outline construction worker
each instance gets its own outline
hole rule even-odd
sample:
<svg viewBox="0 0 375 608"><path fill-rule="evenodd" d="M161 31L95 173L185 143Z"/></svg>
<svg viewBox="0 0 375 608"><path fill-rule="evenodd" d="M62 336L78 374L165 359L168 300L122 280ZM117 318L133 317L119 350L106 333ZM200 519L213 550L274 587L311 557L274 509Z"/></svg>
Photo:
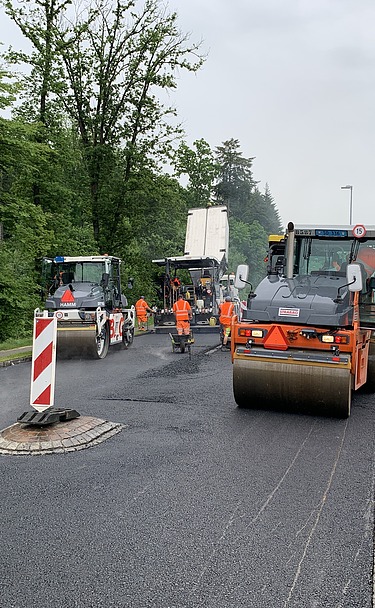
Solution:
<svg viewBox="0 0 375 608"><path fill-rule="evenodd" d="M341 262L338 256L336 255L334 255L332 259L331 266L327 270L340 271L341 267Z"/></svg>
<svg viewBox="0 0 375 608"><path fill-rule="evenodd" d="M339 258L335 257L332 261L332 266L335 270L336 271L340 271L341 269L341 264Z"/></svg>
<svg viewBox="0 0 375 608"><path fill-rule="evenodd" d="M231 324L232 318L235 312L234 305L230 296L226 296L225 300L219 307L219 321L221 325L222 333L223 336L222 347L224 350L226 348L231 329Z"/></svg>
<svg viewBox="0 0 375 608"><path fill-rule="evenodd" d="M174 304L172 309L176 319L176 326L178 335L183 335L190 336L190 322L192 318L192 310L190 304L185 300L183 295L181 293L177 300Z"/></svg>
<svg viewBox="0 0 375 608"><path fill-rule="evenodd" d="M142 331L146 330L145 324L147 324L148 317L147 316L147 312L153 313L152 309L149 306L145 300L145 296L140 296L139 300L136 302L135 306L138 325L138 329Z"/></svg>
<svg viewBox="0 0 375 608"><path fill-rule="evenodd" d="M171 286L173 290L177 291L181 285L181 282L177 276L175 276L170 282Z"/></svg>

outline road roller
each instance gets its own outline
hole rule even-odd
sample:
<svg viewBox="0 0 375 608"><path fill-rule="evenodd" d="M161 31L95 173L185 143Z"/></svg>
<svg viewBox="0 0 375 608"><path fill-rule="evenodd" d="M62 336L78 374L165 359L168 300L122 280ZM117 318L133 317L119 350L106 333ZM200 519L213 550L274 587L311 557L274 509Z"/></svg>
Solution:
<svg viewBox="0 0 375 608"><path fill-rule="evenodd" d="M52 259L43 258L42 281L46 295L45 308L57 318L57 357L64 358L79 356L102 359L106 357L110 346L117 344L127 349L133 342L135 321L135 308L128 306L126 296L121 292L120 271L121 260L113 256L105 255L101 256L82 256L74 257L58 256Z"/></svg>
<svg viewBox="0 0 375 608"><path fill-rule="evenodd" d="M375 386L375 226L327 226L295 225L290 222L284 235L272 237L267 258L267 274L254 291L248 279L248 266L242 265L237 268L235 286L240 289L250 286L246 308L241 319L233 318L231 332L232 337L231 348L233 367L233 388L235 401L239 407L264 408L346 418L350 415L352 392L365 384L373 390Z"/></svg>

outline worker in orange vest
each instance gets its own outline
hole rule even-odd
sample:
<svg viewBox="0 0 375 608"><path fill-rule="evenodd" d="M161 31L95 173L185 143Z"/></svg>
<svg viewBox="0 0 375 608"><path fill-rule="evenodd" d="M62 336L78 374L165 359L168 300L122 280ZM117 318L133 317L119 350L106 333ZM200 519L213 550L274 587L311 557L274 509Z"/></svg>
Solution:
<svg viewBox="0 0 375 608"><path fill-rule="evenodd" d="M223 337L222 347L225 348L227 344L231 329L231 322L235 311L233 303L230 296L227 296L224 303L220 304L219 309L219 321L221 325Z"/></svg>
<svg viewBox="0 0 375 608"><path fill-rule="evenodd" d="M172 309L175 316L176 322L176 326L178 335L190 335L190 322L192 318L192 310L190 304L185 300L183 295L181 293L177 300L174 304Z"/></svg>
<svg viewBox="0 0 375 608"><path fill-rule="evenodd" d="M149 306L145 300L145 296L140 296L139 300L136 302L135 307L138 325L138 329L142 331L146 330L145 324L147 324L148 317L147 316L147 312L153 313L152 309Z"/></svg>

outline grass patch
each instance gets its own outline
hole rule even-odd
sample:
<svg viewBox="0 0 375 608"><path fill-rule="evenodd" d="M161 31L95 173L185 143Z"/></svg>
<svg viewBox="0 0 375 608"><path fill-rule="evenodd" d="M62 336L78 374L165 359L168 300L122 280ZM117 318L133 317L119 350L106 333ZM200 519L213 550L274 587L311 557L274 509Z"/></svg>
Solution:
<svg viewBox="0 0 375 608"><path fill-rule="evenodd" d="M16 360L26 359L30 357L31 357L32 352L32 348L30 346L30 351L26 351L17 354L15 353L5 356L1 356L1 350L0 353L0 363Z"/></svg>
<svg viewBox="0 0 375 608"><path fill-rule="evenodd" d="M26 338L14 339L10 339L4 342L0 342L0 351L5 350L9 350L20 347L32 345L32 336Z"/></svg>

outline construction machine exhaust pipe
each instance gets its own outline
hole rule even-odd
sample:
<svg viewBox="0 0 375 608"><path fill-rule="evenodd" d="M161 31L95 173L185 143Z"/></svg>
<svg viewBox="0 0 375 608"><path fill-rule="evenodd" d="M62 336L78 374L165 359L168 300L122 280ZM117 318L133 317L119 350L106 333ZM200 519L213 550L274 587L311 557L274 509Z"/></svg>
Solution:
<svg viewBox="0 0 375 608"><path fill-rule="evenodd" d="M293 222L289 222L287 227L288 233L286 248L286 279L293 279L294 255L294 245L295 237L294 226Z"/></svg>

